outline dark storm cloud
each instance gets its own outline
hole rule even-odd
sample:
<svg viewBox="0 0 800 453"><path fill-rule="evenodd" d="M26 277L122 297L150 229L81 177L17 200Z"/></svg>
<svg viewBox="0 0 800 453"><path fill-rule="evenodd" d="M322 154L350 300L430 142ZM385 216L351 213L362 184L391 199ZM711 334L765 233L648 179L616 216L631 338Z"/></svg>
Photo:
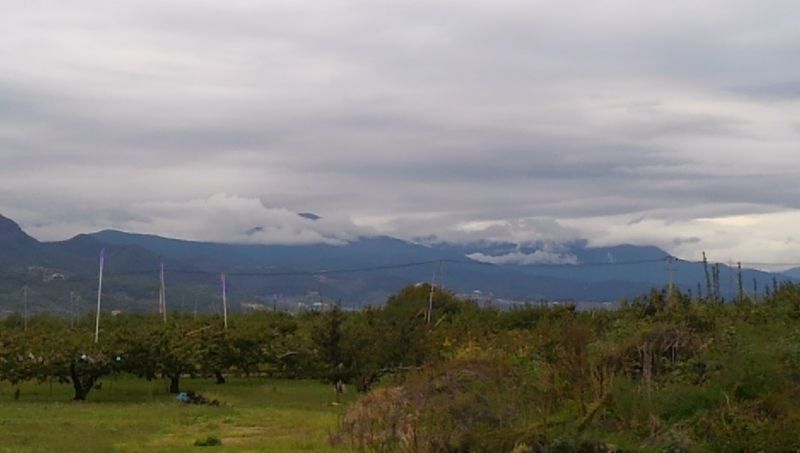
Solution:
<svg viewBox="0 0 800 453"><path fill-rule="evenodd" d="M61 237L87 229L114 227L219 240L263 226L257 241L302 242L345 240L365 229L412 237L435 235L447 239L567 240L586 235L593 243L645 241L693 254L700 245L725 249L735 240L743 253L770 253L784 231L777 226L759 241L730 231L748 223L738 218L777 219L798 209L798 135L800 60L800 16L793 1L610 2L546 1L296 1L290 2L148 0L137 2L6 2L0 24L0 212L16 217L43 238ZM290 214L302 211L319 212L327 222L309 223ZM230 228L215 227L218 215L230 217ZM699 237L703 243L674 240Z"/></svg>

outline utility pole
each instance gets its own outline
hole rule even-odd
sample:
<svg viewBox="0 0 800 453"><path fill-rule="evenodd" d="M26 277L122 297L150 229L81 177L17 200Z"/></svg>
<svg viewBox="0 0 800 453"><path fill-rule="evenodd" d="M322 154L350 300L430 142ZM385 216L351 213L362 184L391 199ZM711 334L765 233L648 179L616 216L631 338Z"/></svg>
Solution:
<svg viewBox="0 0 800 453"><path fill-rule="evenodd" d="M668 255L667 260L669 279L669 284L668 288L670 301L672 300L674 293L674 278L673 265L674 257Z"/></svg>
<svg viewBox="0 0 800 453"><path fill-rule="evenodd" d="M74 291L70 291L70 328L74 328L75 314L75 300Z"/></svg>
<svg viewBox="0 0 800 453"><path fill-rule="evenodd" d="M222 290L223 310L224 325L224 329L227 330L228 326L228 318L227 314L228 310L227 301L227 294L225 274L223 272L221 275Z"/></svg>
<svg viewBox="0 0 800 453"><path fill-rule="evenodd" d="M429 297L428 304L426 312L426 323L429 324L431 323L433 303L433 299L435 288L435 279L436 273L434 270L431 281Z"/></svg>
<svg viewBox="0 0 800 453"><path fill-rule="evenodd" d="M705 251L702 252L703 260L703 264L706 281L706 297L708 300L712 299L712 285L711 278L709 274L707 257ZM697 295L700 296L700 294Z"/></svg>
<svg viewBox="0 0 800 453"><path fill-rule="evenodd" d="M160 281L159 304L159 310L163 317L163 321L166 325L167 319L166 301L165 286L165 277L164 264L162 263L160 267Z"/></svg>
<svg viewBox="0 0 800 453"><path fill-rule="evenodd" d="M95 343L99 342L99 325L100 321L101 299L102 293L103 275L105 256L105 249L103 248L100 254L98 285L97 300L96 322L95 331Z"/></svg>
<svg viewBox="0 0 800 453"><path fill-rule="evenodd" d="M734 263L731 258L728 263L729 278L728 281L728 291L732 298L734 293L735 277L733 273Z"/></svg>
<svg viewBox="0 0 800 453"><path fill-rule="evenodd" d="M741 262L737 262L738 278L738 299L740 303L744 302L744 292L743 279Z"/></svg>
<svg viewBox="0 0 800 453"><path fill-rule="evenodd" d="M26 284L23 288L23 294L24 314L24 318L23 316L24 324L24 330L27 331L28 325L28 287Z"/></svg>

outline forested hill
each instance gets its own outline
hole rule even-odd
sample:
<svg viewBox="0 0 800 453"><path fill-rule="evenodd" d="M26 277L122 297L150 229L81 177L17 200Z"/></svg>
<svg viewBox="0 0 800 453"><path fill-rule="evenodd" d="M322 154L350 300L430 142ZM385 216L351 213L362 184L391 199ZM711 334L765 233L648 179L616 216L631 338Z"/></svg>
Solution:
<svg viewBox="0 0 800 453"><path fill-rule="evenodd" d="M420 244L386 236L362 237L344 244L274 245L209 243L108 230L56 242L40 242L28 235L12 220L0 216L0 311L19 310L19 292L25 284L33 289L33 307L46 308L57 298L62 309L66 295L73 291L90 300L95 281L100 250L105 249L107 278L112 302L120 309L148 310L157 290L159 265L165 265L171 295L202 300L201 306L211 306L218 295L219 274L228 273L233 303L254 302L271 304L276 300L313 299L317 301L340 299L351 305L382 303L386 296L409 284L430 280L434 271L449 289L481 299L517 301L533 301L539 299L589 301L614 301L643 293L654 287L663 287L671 280L685 290L707 292L706 268L702 264L680 261L668 262L668 253L656 247L627 245L608 247L590 247L583 241L561 244L516 244L483 242L464 244L436 243ZM745 269L741 277L746 291L755 294L788 277ZM738 292L738 271L720 264L717 285L721 295L731 297ZM317 271L353 270L348 272L313 275Z"/></svg>

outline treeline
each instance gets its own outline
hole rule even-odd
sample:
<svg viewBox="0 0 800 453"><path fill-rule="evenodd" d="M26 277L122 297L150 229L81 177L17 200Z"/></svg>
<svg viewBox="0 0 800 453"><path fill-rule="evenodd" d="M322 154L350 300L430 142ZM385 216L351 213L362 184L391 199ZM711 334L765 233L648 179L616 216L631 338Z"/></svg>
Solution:
<svg viewBox="0 0 800 453"><path fill-rule="evenodd" d="M424 320L431 287L424 285L408 288L391 298L384 307L356 312L343 311L337 305L325 311L309 311L294 315L280 312L264 312L231 316L226 329L220 316L169 313L165 322L160 316L135 314L102 315L98 342L94 338L94 315L77 320L41 315L26 319L21 315L14 315L0 322L0 380L15 386L24 381L55 381L74 385L74 400L84 400L92 389L103 377L119 373L129 373L145 379L168 379L170 392L179 393L181 376L210 377L223 384L228 374L298 378L320 378L335 382L355 383L364 392L384 374L417 368L436 355L438 340L431 341L433 331L444 331L469 312L479 316L480 311L474 303L459 300L450 294L439 292L433 296L432 324Z"/></svg>
<svg viewBox="0 0 800 453"><path fill-rule="evenodd" d="M784 282L757 303L745 296L725 305L717 296L693 297L674 288L658 290L626 302L614 311L577 312L572 306L526 306L507 311L485 308L443 292L434 293L431 315L427 315L430 286L407 287L381 307L354 312L338 309L296 314L265 312L231 317L226 330L220 317L169 314L166 322L154 315L103 315L99 342L93 342L94 318L77 322L53 317L9 318L0 323L0 378L14 386L26 380L71 382L77 399L84 399L100 379L118 373L130 373L145 379L166 379L172 392L180 391L181 377L189 375L223 382L231 374L321 379L352 384L366 394L348 410L330 441L360 450L379 451L798 451L800 444L795 428L800 425L800 287Z"/></svg>

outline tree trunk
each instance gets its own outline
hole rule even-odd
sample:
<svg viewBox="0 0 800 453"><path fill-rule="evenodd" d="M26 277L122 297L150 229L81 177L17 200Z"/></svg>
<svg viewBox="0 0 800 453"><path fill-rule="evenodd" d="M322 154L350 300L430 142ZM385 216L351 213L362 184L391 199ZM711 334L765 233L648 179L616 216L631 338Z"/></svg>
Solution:
<svg viewBox="0 0 800 453"><path fill-rule="evenodd" d="M169 387L169 391L171 394L175 394L180 393L179 385L180 381L180 372L178 372L172 375L169 375L170 383Z"/></svg>
<svg viewBox="0 0 800 453"><path fill-rule="evenodd" d="M93 387L96 380L95 376L89 376L85 383L82 381L80 376L76 369L75 364L71 363L69 368L70 376L74 390L74 394L73 401L85 401L88 394Z"/></svg>
<svg viewBox="0 0 800 453"><path fill-rule="evenodd" d="M216 380L216 384L225 384L226 382L226 380L222 373L219 371L217 370L213 373L215 373Z"/></svg>

